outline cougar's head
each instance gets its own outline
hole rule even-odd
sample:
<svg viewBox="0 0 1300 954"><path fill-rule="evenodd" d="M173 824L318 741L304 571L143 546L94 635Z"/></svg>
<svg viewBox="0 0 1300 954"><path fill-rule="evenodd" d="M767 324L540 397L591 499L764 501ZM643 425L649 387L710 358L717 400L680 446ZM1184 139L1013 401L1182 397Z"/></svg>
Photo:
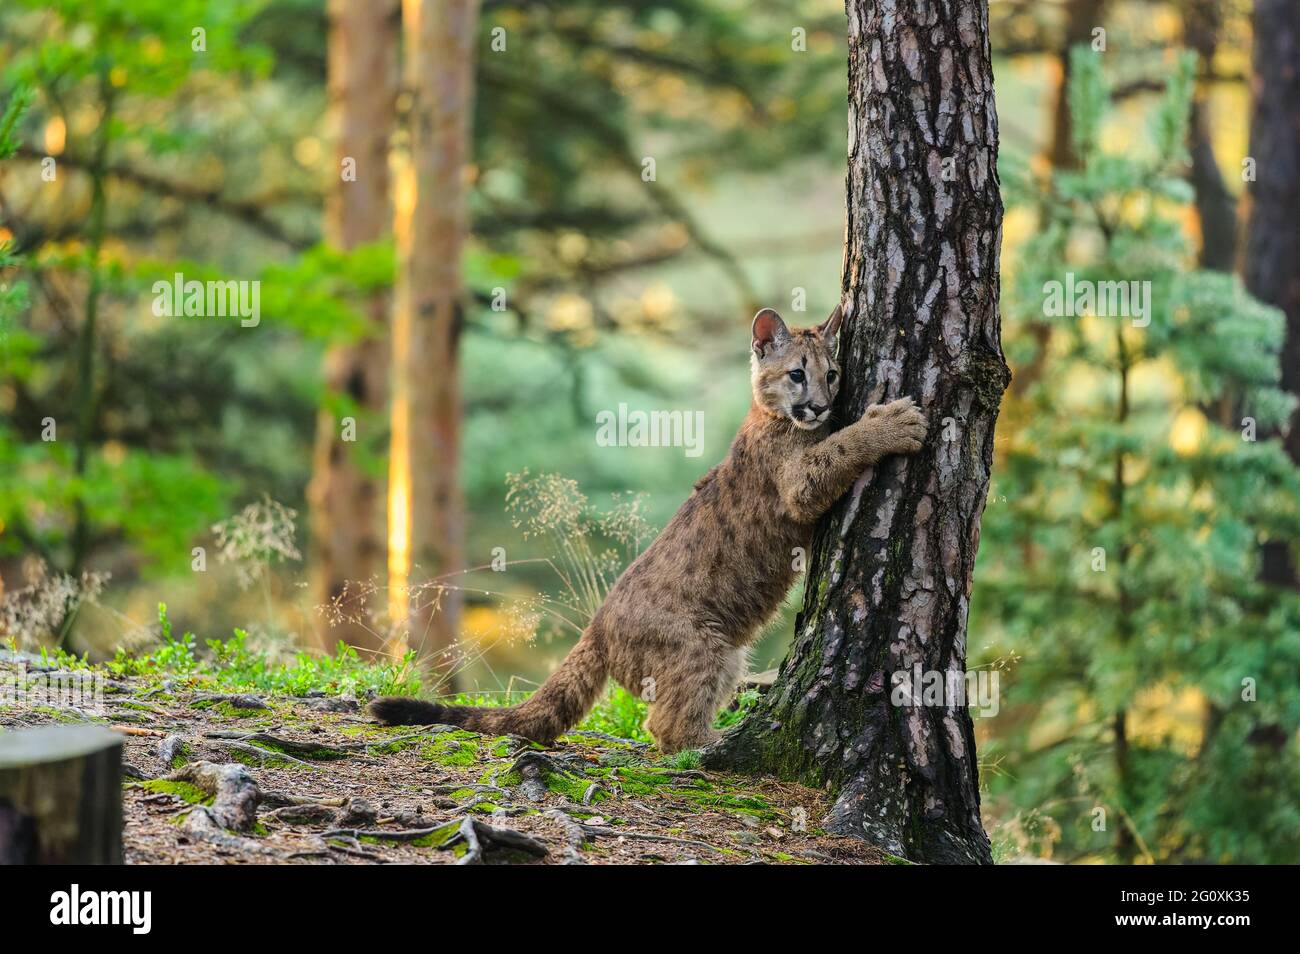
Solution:
<svg viewBox="0 0 1300 954"><path fill-rule="evenodd" d="M756 403L772 415L790 420L797 428L814 430L826 424L840 384L840 368L837 358L841 311L838 306L824 323L817 327L790 329L773 309L765 308L756 313L752 326L752 388Z"/></svg>

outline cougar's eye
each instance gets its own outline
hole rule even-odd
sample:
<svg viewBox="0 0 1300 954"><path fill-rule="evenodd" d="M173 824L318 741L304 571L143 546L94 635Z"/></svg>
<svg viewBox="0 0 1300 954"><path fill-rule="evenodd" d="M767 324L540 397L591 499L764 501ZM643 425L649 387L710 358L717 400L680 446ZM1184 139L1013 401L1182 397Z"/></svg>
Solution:
<svg viewBox="0 0 1300 954"><path fill-rule="evenodd" d="M833 384L836 380L838 376L837 372L833 370L827 372L827 384Z"/></svg>
<svg viewBox="0 0 1300 954"><path fill-rule="evenodd" d="M803 383L805 380L805 374L803 370L797 368L790 371L789 374L790 379L796 383Z"/></svg>

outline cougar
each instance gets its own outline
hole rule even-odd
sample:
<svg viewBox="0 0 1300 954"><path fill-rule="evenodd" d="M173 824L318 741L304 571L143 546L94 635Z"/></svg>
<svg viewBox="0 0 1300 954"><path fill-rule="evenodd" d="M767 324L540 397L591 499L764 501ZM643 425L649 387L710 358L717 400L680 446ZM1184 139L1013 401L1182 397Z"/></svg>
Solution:
<svg viewBox="0 0 1300 954"><path fill-rule="evenodd" d="M449 724L492 735L515 734L548 745L585 716L611 677L650 703L646 727L664 753L705 746L718 736L712 725L720 708L730 700L744 674L747 648L783 601L796 576L797 549L809 546L814 524L864 471L887 455L916 453L927 433L927 422L909 397L868 408L859 420L827 433L842 373L837 358L841 311L838 307L820 327L790 329L775 311L764 308L753 319L751 331L752 404L724 460L696 482L693 492L650 546L623 571L583 635L558 668L531 697L516 705L496 708L449 705L401 697L380 698L370 705L371 714L386 725Z"/></svg>

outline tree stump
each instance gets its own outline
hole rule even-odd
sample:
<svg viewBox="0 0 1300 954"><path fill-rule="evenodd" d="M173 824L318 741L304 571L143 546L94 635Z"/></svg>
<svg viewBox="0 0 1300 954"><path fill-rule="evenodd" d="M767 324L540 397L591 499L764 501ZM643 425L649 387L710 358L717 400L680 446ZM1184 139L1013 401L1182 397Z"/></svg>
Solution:
<svg viewBox="0 0 1300 954"><path fill-rule="evenodd" d="M122 834L121 762L122 738L105 728L90 726L49 726L0 734L0 864L119 864L123 863Z"/></svg>

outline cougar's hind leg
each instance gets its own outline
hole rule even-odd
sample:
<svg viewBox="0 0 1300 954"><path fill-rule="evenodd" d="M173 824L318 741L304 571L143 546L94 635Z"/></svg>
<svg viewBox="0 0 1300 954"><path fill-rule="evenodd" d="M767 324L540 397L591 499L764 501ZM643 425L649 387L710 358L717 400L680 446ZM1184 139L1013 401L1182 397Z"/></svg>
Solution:
<svg viewBox="0 0 1300 954"><path fill-rule="evenodd" d="M720 734L712 727L724 685L735 687L737 658L733 650L720 651L702 642L696 642L694 646L671 656L671 663L660 677L655 678L655 696L646 725L662 753L672 753L686 749L701 748L716 739Z"/></svg>

